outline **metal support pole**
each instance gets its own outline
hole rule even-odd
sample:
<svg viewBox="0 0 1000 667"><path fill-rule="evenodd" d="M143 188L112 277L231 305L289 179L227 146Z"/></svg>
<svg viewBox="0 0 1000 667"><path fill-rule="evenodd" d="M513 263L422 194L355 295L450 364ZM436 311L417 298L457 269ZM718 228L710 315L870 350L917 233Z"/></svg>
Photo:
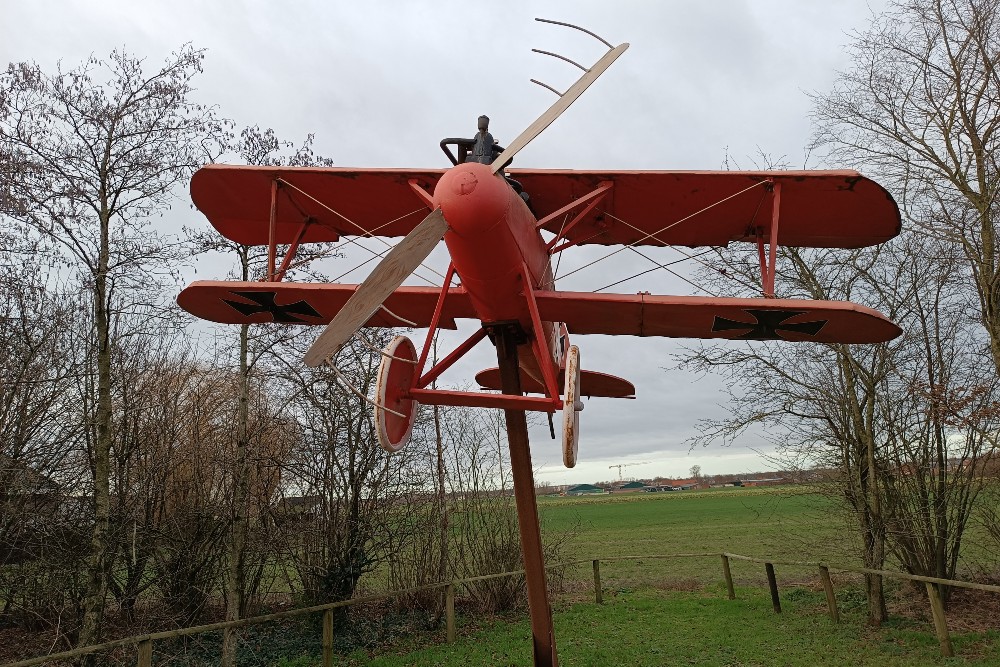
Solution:
<svg viewBox="0 0 1000 667"><path fill-rule="evenodd" d="M137 663L138 667L151 667L152 663L153 647L152 640L148 639L139 642L137 646Z"/></svg>
<svg viewBox="0 0 1000 667"><path fill-rule="evenodd" d="M600 559L593 559L593 575L594 585L595 601L598 605L603 603L603 596L600 571Z"/></svg>
<svg viewBox="0 0 1000 667"><path fill-rule="evenodd" d="M819 568L821 580L825 593L830 616L833 623L839 623L839 612L833 586L828 567L820 564Z"/></svg>
<svg viewBox="0 0 1000 667"><path fill-rule="evenodd" d="M943 604L938 591L937 585L930 582L925 582L926 589L931 607L936 633L939 640L941 655L945 657L952 657L954 653L949 633Z"/></svg>
<svg viewBox="0 0 1000 667"><path fill-rule="evenodd" d="M735 594L728 555L724 554L721 554L723 568L723 572L727 589L728 599L733 600L735 599Z"/></svg>
<svg viewBox="0 0 1000 667"><path fill-rule="evenodd" d="M456 639L455 599L455 585L452 583L447 585L446 590L446 615L447 643L453 643Z"/></svg>
<svg viewBox="0 0 1000 667"><path fill-rule="evenodd" d="M781 608L774 568L772 563L768 562L765 566L766 573L771 596L773 609L775 613L781 613Z"/></svg>
<svg viewBox="0 0 1000 667"><path fill-rule="evenodd" d="M334 663L333 648L333 631L334 627L333 622L333 609L326 609L323 614L322 641L322 663L323 667L333 667Z"/></svg>
<svg viewBox="0 0 1000 667"><path fill-rule="evenodd" d="M523 410L506 409L505 413L516 504L532 630L534 667L557 667L558 663L551 611L548 601L546 575L538 518L526 418ZM520 332L516 325L497 325L492 328L497 352L503 394L521 395L517 345Z"/></svg>

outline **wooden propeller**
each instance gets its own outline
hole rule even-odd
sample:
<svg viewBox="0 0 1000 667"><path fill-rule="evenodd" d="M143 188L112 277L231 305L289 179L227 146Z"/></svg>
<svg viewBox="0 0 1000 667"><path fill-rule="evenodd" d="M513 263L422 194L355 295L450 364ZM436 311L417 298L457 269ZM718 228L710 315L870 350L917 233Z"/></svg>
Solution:
<svg viewBox="0 0 1000 667"><path fill-rule="evenodd" d="M617 58L629 48L629 43L623 43L607 52L596 64L588 70L551 106L519 135L493 162L491 166L492 172L496 173L522 149L536 137L568 108L600 75L604 73Z"/></svg>
<svg viewBox="0 0 1000 667"><path fill-rule="evenodd" d="M389 251L368 277L361 283L342 308L334 317L305 354L304 363L310 367L318 366L336 354L350 339L374 314L382 304L427 257L447 231L447 223L441 210L435 209L401 241Z"/></svg>

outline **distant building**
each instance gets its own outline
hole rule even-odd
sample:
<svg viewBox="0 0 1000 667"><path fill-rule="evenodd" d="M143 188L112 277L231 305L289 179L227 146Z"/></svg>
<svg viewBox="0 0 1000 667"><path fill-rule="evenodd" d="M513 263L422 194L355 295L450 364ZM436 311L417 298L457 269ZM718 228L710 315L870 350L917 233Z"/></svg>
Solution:
<svg viewBox="0 0 1000 667"><path fill-rule="evenodd" d="M646 487L645 483L638 481L634 481L632 482L625 483L612 489L612 493L628 493L644 491Z"/></svg>
<svg viewBox="0 0 1000 667"><path fill-rule="evenodd" d="M769 486L780 485L789 483L787 479L783 477L778 477L774 478L765 478L741 480L741 484L736 484L739 486L748 487Z"/></svg>
<svg viewBox="0 0 1000 667"><path fill-rule="evenodd" d="M589 484L580 484L570 487L565 492L567 496L573 496L599 494L605 493L605 490L597 486Z"/></svg>

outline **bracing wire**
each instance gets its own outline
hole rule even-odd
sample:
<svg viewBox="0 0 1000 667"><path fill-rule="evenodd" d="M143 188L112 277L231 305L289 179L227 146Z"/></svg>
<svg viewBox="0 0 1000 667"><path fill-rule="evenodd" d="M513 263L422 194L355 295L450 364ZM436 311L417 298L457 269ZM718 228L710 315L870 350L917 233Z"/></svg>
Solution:
<svg viewBox="0 0 1000 667"><path fill-rule="evenodd" d="M654 232L644 233L642 237L580 267L564 275L564 278L579 272L637 245L651 238L655 239L664 245L669 245L658 238L658 235L707 211L747 192L768 182L766 181L759 181L746 188L694 212ZM551 286L551 281L546 287Z"/></svg>
<svg viewBox="0 0 1000 667"><path fill-rule="evenodd" d="M663 269L695 287L695 288L708 293L712 296L718 296L710 291L698 285L675 271L668 268L669 267L711 252L711 250L706 250L693 256L689 256L669 262L665 264L661 264L650 257L636 250L632 249L638 254L656 265L652 268L635 274L631 276L602 287L593 292L600 292L646 274L656 271L658 269Z"/></svg>

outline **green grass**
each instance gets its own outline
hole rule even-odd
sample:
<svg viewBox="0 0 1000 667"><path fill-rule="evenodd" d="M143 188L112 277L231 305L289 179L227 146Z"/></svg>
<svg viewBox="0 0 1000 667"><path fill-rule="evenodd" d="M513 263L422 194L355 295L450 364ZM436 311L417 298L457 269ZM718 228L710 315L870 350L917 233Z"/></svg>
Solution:
<svg viewBox="0 0 1000 667"><path fill-rule="evenodd" d="M568 560L617 555L643 555L725 551L780 560L822 560L846 565L859 564L849 544L851 533L840 519L835 519L831 499L800 486L751 489L732 488L706 491L539 499L544 533L550 540L561 534L570 534L564 553ZM703 583L719 581L722 572L717 560L696 559L648 561L614 563L604 576L623 580L687 580ZM738 581L759 582L763 566L734 564L734 575ZM779 578L796 580L814 571L778 567Z"/></svg>
<svg viewBox="0 0 1000 667"><path fill-rule="evenodd" d="M940 659L938 646L930 627L897 621L878 633L864 628L858 615L847 610L843 624L833 625L826 616L823 594L797 588L783 594L783 614L774 615L766 590L738 588L738 599L730 602L719 587L692 592L648 590L621 591L607 597L604 605L580 603L555 610L554 619L561 663L578 667L604 667L611 665L658 666L668 664L688 664L730 666L800 665L804 666L845 665L899 666L957 664L972 665L999 665L1000 633L966 634L952 638L960 659ZM470 665L531 666L530 629L526 620L493 622L462 634L454 645L443 644L368 660L368 656L355 654L348 664L393 667L408 665Z"/></svg>
<svg viewBox="0 0 1000 667"><path fill-rule="evenodd" d="M605 605L593 604L588 564L564 572L568 585L553 611L561 664L579 666L692 664L729 666L774 665L1000 665L1000 633L951 633L958 659L942 659L930 621L893 617L880 631L866 628L864 596L850 575L835 575L842 620L839 626L830 622L814 568L777 566L784 613L773 614L761 564L732 561L739 599L725 599L719 557L662 560L640 557L659 554L727 551L778 560L821 561L847 565L858 565L852 527L839 518L833 500L806 487L771 488L539 499L545 539L564 539L563 559L572 560L635 554L641 558L601 563ZM526 613L504 621L460 616L460 640L453 645L441 644L443 634L415 636L373 656L360 651L346 658L349 665L531 665L530 631ZM905 598L905 592L892 583L889 588Z"/></svg>

